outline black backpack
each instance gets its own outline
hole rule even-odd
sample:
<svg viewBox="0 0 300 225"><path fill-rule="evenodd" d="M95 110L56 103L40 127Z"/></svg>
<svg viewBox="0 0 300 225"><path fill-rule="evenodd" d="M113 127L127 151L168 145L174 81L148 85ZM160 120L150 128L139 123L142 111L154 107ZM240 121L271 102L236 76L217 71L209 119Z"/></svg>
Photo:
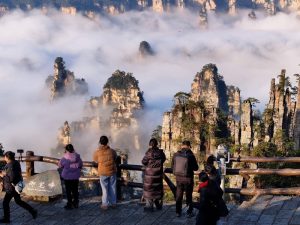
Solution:
<svg viewBox="0 0 300 225"><path fill-rule="evenodd" d="M179 154L174 157L173 173L175 176L179 176L186 177L188 176L188 156L185 152L184 156L183 154Z"/></svg>

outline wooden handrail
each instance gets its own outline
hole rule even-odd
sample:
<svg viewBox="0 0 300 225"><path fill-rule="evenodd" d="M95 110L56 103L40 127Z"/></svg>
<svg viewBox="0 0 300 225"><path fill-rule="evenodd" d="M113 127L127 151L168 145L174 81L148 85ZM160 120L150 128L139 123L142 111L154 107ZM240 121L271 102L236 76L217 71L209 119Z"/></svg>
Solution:
<svg viewBox="0 0 300 225"><path fill-rule="evenodd" d="M300 195L300 187L293 187L289 188L269 188L265 189L247 188L243 189L237 188L225 188L225 192L228 193L237 193L243 195L248 195L252 196L259 195Z"/></svg>
<svg viewBox="0 0 300 225"><path fill-rule="evenodd" d="M238 158L234 157L236 158L230 158L230 161L235 162L240 162L257 163L262 163L279 162L283 162L296 163L300 163L300 157L236 157Z"/></svg>
<svg viewBox="0 0 300 225"><path fill-rule="evenodd" d="M279 169L268 169L264 168L254 169L237 169L227 168L226 173L228 175L239 175L244 176L249 174L256 175L269 175L292 176L300 176L300 169L293 169L289 168ZM234 188L226 188L225 191L227 193L238 193L242 195L252 195L273 194L300 195L300 187L295 187L291 188L280 188L258 189L250 189L244 188L240 189ZM16 155L16 159L26 163L26 177L31 177L34 173L34 166L33 162L43 162L58 165L59 159L52 157L34 155L34 152L26 152L26 155L21 157L17 156ZM144 184L135 182L129 181L124 180L121 176L121 170L144 171L144 167L141 165L125 164L121 164L121 161L119 157L117 164L117 178L117 188L120 195L121 191L120 185L124 186L137 187L142 188ZM236 162L261 163L282 162L296 163L300 163L300 157L239 157L237 158L231 158L231 161ZM176 187L168 177L166 174L172 173L172 168L164 168L164 179L172 191L175 196ZM100 177L96 176L85 176L80 178L81 181L98 181ZM84 161L83 164L84 167L96 167L99 165L97 163L89 161ZM4 157L0 157L0 162L4 162ZM196 171L194 175L198 175L200 171Z"/></svg>
<svg viewBox="0 0 300 225"><path fill-rule="evenodd" d="M257 175L272 175L289 176L300 176L300 169L285 168L281 169L267 169L263 168L253 169L233 169L229 168L227 169L226 170L226 174L229 175L242 175L246 174Z"/></svg>

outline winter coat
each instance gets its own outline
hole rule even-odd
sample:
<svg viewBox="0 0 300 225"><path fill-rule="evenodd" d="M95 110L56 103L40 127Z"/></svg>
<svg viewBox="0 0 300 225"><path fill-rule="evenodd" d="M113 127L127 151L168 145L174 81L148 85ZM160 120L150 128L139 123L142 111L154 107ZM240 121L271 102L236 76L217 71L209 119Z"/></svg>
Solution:
<svg viewBox="0 0 300 225"><path fill-rule="evenodd" d="M62 172L61 175L63 179L68 180L75 180L79 179L81 170L83 165L80 155L75 152L71 153L70 152L66 152L63 157L60 161L59 163L59 167L62 168Z"/></svg>
<svg viewBox="0 0 300 225"><path fill-rule="evenodd" d="M116 161L117 155L115 151L108 146L101 145L96 151L94 154L93 159L94 161L98 163L98 175L101 176L111 176L116 173L117 169L116 168Z"/></svg>
<svg viewBox="0 0 300 225"><path fill-rule="evenodd" d="M218 211L216 207L217 204L222 197L223 193L222 189L212 180L209 180L199 185L200 200L199 202L195 207L199 209L196 220L196 225L216 225L219 218Z"/></svg>
<svg viewBox="0 0 300 225"><path fill-rule="evenodd" d="M145 154L144 158L142 159L142 163L145 167L144 175L143 194L145 195L143 195L145 199L161 199L163 196L163 163L165 162L166 158L165 154L164 154L163 150L156 148L150 148Z"/></svg>
<svg viewBox="0 0 300 225"><path fill-rule="evenodd" d="M21 167L19 162L15 160L12 160L12 161L6 164L4 168L4 170L6 173L5 177L4 175L3 178L3 187L5 191L6 192L10 193L14 192L15 189L13 185L12 184L16 185L16 184L22 180L23 180L22 175Z"/></svg>
<svg viewBox="0 0 300 225"><path fill-rule="evenodd" d="M197 171L199 167L198 166L197 161L193 153L190 149L186 149L184 148L178 151L173 155L172 162L172 170L174 167L174 162L178 156L182 155L184 156L185 154L188 158L188 168L187 175L186 177L176 176L176 180L177 182L181 182L185 183L185 182L189 183L193 183L194 171Z"/></svg>

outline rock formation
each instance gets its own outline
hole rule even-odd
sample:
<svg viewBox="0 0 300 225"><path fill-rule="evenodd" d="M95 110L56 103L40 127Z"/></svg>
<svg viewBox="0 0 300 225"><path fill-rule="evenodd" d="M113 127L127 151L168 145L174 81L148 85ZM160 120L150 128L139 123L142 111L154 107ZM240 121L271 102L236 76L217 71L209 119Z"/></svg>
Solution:
<svg viewBox="0 0 300 225"><path fill-rule="evenodd" d="M88 93L88 86L84 79L83 78L79 79L75 79L74 73L70 71L65 69L65 63L61 57L57 57L55 60L54 67L54 73L53 77L51 74L46 80L46 84L47 86L51 91L51 100L54 100L60 97L71 95L83 95Z"/></svg>
<svg viewBox="0 0 300 225"><path fill-rule="evenodd" d="M271 83L269 103L264 111L263 115L257 110L252 109L258 100L254 98L248 98L241 103L240 90L235 87L226 85L222 76L218 74L217 67L211 63L203 67L201 72L197 73L192 84L190 93L178 92L174 97L174 104L171 110L164 113L162 127L162 148L166 149L167 156L171 157L176 150L180 147L180 142L184 139L188 139L192 141L193 145L193 150L199 159L200 155L213 154L218 144L224 143L232 147L236 146L240 150L250 151L261 142L272 142L276 144L277 148L285 151L285 145L295 142L295 149L300 149L300 95L298 92L297 103L293 101L293 97L296 93L296 88L291 86L289 79L285 74L285 69L280 72L278 85L273 78ZM298 81L298 88L300 88L300 81Z"/></svg>
<svg viewBox="0 0 300 225"><path fill-rule="evenodd" d="M150 45L147 41L142 41L141 43L140 41L139 49L139 53L141 57L145 57L149 56L154 55L154 51L152 49Z"/></svg>
<svg viewBox="0 0 300 225"><path fill-rule="evenodd" d="M201 7L208 11L227 11L227 14L234 15L238 9L252 9L258 10L262 9L270 15L274 15L278 9L278 11L299 11L300 7L300 0L280 0L276 1L272 0L249 0L238 2L235 0L222 1L210 0L197 0L193 1L187 0L156 0L152 1L148 0L137 0L129 1L125 0L107 1L83 1L79 2L69 1L57 2L53 5L44 1L34 2L29 0L25 3L18 1L0 1L0 16L4 10L5 11L16 9L16 8L28 11L36 8L40 9L44 12L48 12L48 9L55 7L63 13L72 15L81 14L94 18L94 14L106 12L105 13L114 15L132 10L146 10L150 8L154 11L160 13L168 11L172 8L190 8L190 9L203 12Z"/></svg>
<svg viewBox="0 0 300 225"><path fill-rule="evenodd" d="M203 67L201 72L197 73L191 87L191 93L178 92L174 97L174 105L171 111L164 113L162 128L162 147L166 149L167 155L171 156L176 150L183 139L188 139L192 141L193 145L193 150L196 155L213 153L217 145L227 138L231 135L239 137L239 127L238 116L240 112L240 93L239 89L232 86L228 88L225 83L222 76L218 72L217 67L213 64L208 64Z"/></svg>
<svg viewBox="0 0 300 225"><path fill-rule="evenodd" d="M118 146L123 149L138 150L140 149L139 125L138 120L139 116L139 112L143 109L144 105L143 93L138 86L138 81L133 77L131 73L127 73L123 71L116 70L109 79L108 79L103 88L103 94L98 97L91 97L86 106L86 115L82 120L71 122L69 128L67 127L66 122L60 130L58 140L58 146L63 146L72 140L72 143L83 138L83 136L96 136L95 143L101 134L106 133L114 143L114 146Z"/></svg>

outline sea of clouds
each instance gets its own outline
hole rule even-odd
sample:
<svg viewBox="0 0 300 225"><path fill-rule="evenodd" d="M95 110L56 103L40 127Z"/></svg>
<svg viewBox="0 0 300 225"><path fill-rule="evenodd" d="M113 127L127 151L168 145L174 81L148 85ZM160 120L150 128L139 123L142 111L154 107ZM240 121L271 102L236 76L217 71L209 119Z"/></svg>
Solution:
<svg viewBox="0 0 300 225"><path fill-rule="evenodd" d="M208 29L200 29L198 15L187 10L183 10L160 14L149 11L141 12L130 12L114 16L97 16L93 21L79 14L75 16L65 15L53 10L46 15L37 10L29 12L14 11L0 18L0 141L8 151L20 148L50 155L49 150L56 146L58 129L65 120L72 121L81 119L84 115L84 105L90 96L100 96L105 82L117 68L132 73L138 80L147 104L143 128L149 135L162 121L162 113L171 108L173 95L179 91L189 92L195 74L200 71L205 64L210 63L216 64L227 85L234 85L240 88L242 98L254 97L262 101L258 108L262 111L267 102L271 78L276 77L284 67L289 75L299 73L300 31L300 21L296 14L278 14L269 18L259 12L257 21L247 18L247 12L240 12L236 17L208 14ZM50 103L50 93L45 88L45 80L53 71L54 60L58 56L64 57L66 68L75 73L76 78L83 78L89 83L89 96L66 98ZM138 52L139 43L144 40L148 41L155 52L155 57L140 58ZM91 146L97 147L98 138Z"/></svg>

